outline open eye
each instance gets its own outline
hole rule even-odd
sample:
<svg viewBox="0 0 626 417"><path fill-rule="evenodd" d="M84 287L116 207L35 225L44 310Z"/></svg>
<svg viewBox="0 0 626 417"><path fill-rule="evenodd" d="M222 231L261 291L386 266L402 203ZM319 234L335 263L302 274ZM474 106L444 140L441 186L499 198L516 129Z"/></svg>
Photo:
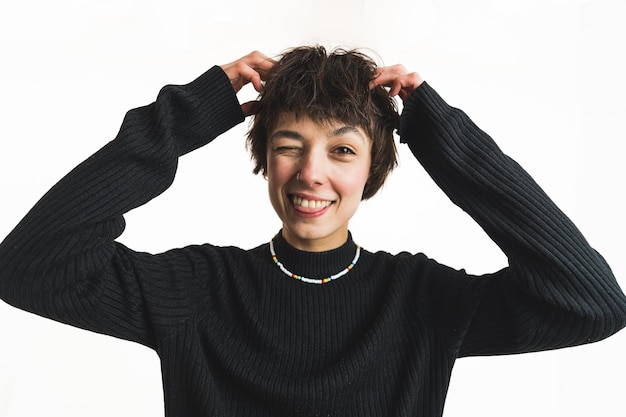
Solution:
<svg viewBox="0 0 626 417"><path fill-rule="evenodd" d="M354 150L351 148L347 146L340 146L333 149L333 152L342 155L354 155L356 154Z"/></svg>

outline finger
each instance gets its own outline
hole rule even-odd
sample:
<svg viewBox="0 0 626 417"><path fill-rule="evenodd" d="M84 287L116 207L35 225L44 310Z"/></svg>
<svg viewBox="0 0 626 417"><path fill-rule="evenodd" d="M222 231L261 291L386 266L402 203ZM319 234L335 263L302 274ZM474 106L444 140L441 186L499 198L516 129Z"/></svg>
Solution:
<svg viewBox="0 0 626 417"><path fill-rule="evenodd" d="M397 78L394 80L390 88L390 95L393 96L399 95L404 102L424 81L418 73L414 72L413 73L407 74Z"/></svg>
<svg viewBox="0 0 626 417"><path fill-rule="evenodd" d="M259 73L255 71L255 73L251 75L249 81L253 86L256 91L260 93L263 89L263 85L261 77Z"/></svg>
<svg viewBox="0 0 626 417"><path fill-rule="evenodd" d="M241 104L241 109L245 116L250 116L256 114L258 110L258 106L259 102L255 100L256 101L251 101Z"/></svg>
<svg viewBox="0 0 626 417"><path fill-rule="evenodd" d="M380 77L382 73L384 70L384 68L376 68L376 69L373 75L373 79L370 81L369 86L370 90L374 88L379 85L380 81Z"/></svg>
<svg viewBox="0 0 626 417"><path fill-rule="evenodd" d="M391 87L396 79L408 73L406 69L403 65L398 64L393 66L379 68L379 71L375 74L377 75L374 81L376 85L380 85L388 87Z"/></svg>
<svg viewBox="0 0 626 417"><path fill-rule="evenodd" d="M398 95L402 89L403 87L402 78L396 78L393 82L390 92L390 96L394 97Z"/></svg>
<svg viewBox="0 0 626 417"><path fill-rule="evenodd" d="M246 84L251 82L256 90L260 92L262 89L262 80L275 63L274 60L257 51L253 51L247 55L233 62L222 66L222 68L229 78L236 92L237 92Z"/></svg>
<svg viewBox="0 0 626 417"><path fill-rule="evenodd" d="M244 85L248 83L252 83L255 89L260 92L262 88L261 83L261 77L259 73L245 62L242 61L237 64L237 72L240 79L241 77L241 82L236 84L242 84L237 86L240 90Z"/></svg>
<svg viewBox="0 0 626 417"><path fill-rule="evenodd" d="M244 57L244 62L250 66L253 69L260 75L261 79L265 79L266 75L273 66L278 62L257 51L253 51L253 52Z"/></svg>
<svg viewBox="0 0 626 417"><path fill-rule="evenodd" d="M370 88L373 88L377 86L390 87L392 86L393 82L396 77L393 72L390 68L381 68L376 75L376 78L372 80L370 84Z"/></svg>
<svg viewBox="0 0 626 417"><path fill-rule="evenodd" d="M411 72L413 73L408 74L402 78L402 91L404 92L405 96L403 100L412 94L424 81L420 75L416 72Z"/></svg>
<svg viewBox="0 0 626 417"><path fill-rule="evenodd" d="M264 57L266 58L256 63L253 67L258 73L260 76L261 80L265 80L267 74L276 64L278 62L270 58Z"/></svg>

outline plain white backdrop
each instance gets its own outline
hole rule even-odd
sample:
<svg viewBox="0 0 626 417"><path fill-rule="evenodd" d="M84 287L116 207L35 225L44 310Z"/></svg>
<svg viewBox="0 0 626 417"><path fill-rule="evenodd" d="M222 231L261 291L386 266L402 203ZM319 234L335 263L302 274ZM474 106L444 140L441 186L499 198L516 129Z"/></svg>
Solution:
<svg viewBox="0 0 626 417"><path fill-rule="evenodd" d="M255 49L274 56L290 46L318 43L328 46L363 47L376 51L385 65L400 63L421 73L452 105L462 108L538 181L610 263L622 286L626 288L626 259L623 254L626 226L623 184L626 174L622 152L625 139L626 2L622 0L438 0L311 0L223 1L177 0L27 0L0 4L0 196L0 239L5 237L32 205L64 174L115 136L126 110L152 102L163 84L189 82L213 65L229 62ZM163 416L163 404L158 356L145 347L65 326L25 313L0 302L0 417L79 416ZM626 415L624 388L626 331L603 342L561 351L493 358L459 359L453 375L444 416L618 417ZM242 124L203 148L182 158L175 184L159 198L125 216L129 225L120 240L136 250L158 252L177 246L205 242L249 248L267 241L281 227L268 202L264 179L253 176L243 138L248 124ZM378 196L363 204L350 226L356 241L370 250L423 252L441 262L476 273L492 272L506 265L506 258L473 222L435 187L407 150L400 147L401 164ZM242 100L255 97L250 88L242 93Z"/></svg>

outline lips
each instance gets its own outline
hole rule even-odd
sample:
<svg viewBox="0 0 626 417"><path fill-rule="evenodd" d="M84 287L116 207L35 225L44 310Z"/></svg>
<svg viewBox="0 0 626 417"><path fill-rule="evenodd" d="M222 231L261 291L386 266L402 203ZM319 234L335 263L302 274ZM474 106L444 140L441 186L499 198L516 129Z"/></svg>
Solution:
<svg viewBox="0 0 626 417"><path fill-rule="evenodd" d="M334 202L330 200L321 200L309 198L306 198L294 195L291 195L291 200L294 205L297 208L318 210L323 209L331 205Z"/></svg>

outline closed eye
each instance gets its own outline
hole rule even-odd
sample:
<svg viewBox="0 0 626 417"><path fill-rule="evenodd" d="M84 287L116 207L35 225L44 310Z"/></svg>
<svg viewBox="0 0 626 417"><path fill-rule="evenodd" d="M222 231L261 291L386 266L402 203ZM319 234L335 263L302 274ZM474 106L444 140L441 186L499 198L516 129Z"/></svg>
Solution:
<svg viewBox="0 0 626 417"><path fill-rule="evenodd" d="M297 146L278 146L273 148L274 152L275 152L279 154L292 154L299 153L301 148Z"/></svg>

